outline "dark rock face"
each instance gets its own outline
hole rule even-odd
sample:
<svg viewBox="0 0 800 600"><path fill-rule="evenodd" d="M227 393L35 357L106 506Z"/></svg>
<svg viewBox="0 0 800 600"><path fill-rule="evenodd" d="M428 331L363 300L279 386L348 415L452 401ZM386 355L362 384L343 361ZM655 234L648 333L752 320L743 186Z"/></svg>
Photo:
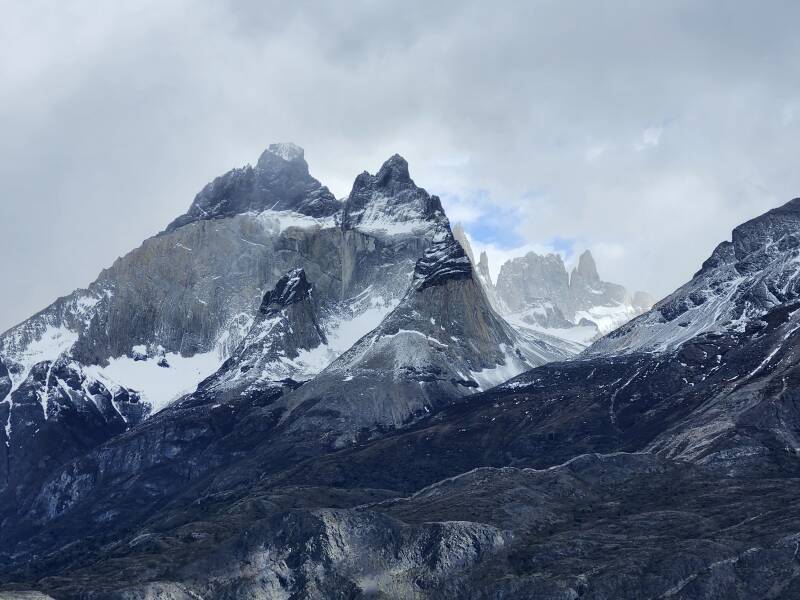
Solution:
<svg viewBox="0 0 800 600"><path fill-rule="evenodd" d="M325 217L334 215L341 209L341 205L329 191L310 175L303 150L294 144L272 144L260 157L256 166L233 170L210 183L198 194L188 212L171 223L166 231L173 231L195 221L225 218L249 212L261 212L265 210L292 211L313 217Z"/></svg>
<svg viewBox="0 0 800 600"><path fill-rule="evenodd" d="M293 304L306 301L310 297L311 287L303 269L294 269L282 277L276 284L275 288L266 294L259 310L260 313L267 317L272 316Z"/></svg>
<svg viewBox="0 0 800 600"><path fill-rule="evenodd" d="M312 297L312 288L303 269L294 269L279 280L274 289L266 293L255 322L241 345L216 373L201 383L195 396L211 398L215 401L242 396L251 396L273 387L282 387L288 383L310 379L321 367L318 362L323 361L323 366L331 359L323 347L327 344L327 339L319 324L315 303ZM316 349L320 350L311 361L304 361L301 355L307 356Z"/></svg>
<svg viewBox="0 0 800 600"><path fill-rule="evenodd" d="M9 372L2 360L0 360L0 398L5 398L11 390L12 384Z"/></svg>
<svg viewBox="0 0 800 600"><path fill-rule="evenodd" d="M5 502L16 503L18 491L38 485L46 474L92 448L142 421L150 408L141 402L135 392L122 388L110 389L101 381L86 374L82 368L68 357L62 357L53 362L48 361L36 364L22 383L3 402L0 417L6 425L2 434L5 457L0 485L0 497Z"/></svg>
<svg viewBox="0 0 800 600"><path fill-rule="evenodd" d="M345 207L342 222L343 227L390 234L411 231L420 227L423 222L434 220L444 214L439 199L416 186L410 176L406 160L397 154L387 160L375 176L365 172L357 177Z"/></svg>
<svg viewBox="0 0 800 600"><path fill-rule="evenodd" d="M472 266L469 259L460 244L450 236L442 235L442 239L434 242L417 263L414 274L412 286L421 291L427 287L439 285L451 280L458 280L471 279L473 275Z"/></svg>

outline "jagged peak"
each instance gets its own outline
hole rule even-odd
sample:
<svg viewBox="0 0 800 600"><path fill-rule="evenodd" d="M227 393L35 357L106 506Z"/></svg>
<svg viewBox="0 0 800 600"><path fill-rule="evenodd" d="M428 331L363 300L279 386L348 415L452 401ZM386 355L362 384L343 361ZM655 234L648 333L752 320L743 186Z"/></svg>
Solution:
<svg viewBox="0 0 800 600"><path fill-rule="evenodd" d="M572 275L573 279L577 274L583 279L589 281L600 281L595 261L589 249L587 249L580 255L577 266L573 270Z"/></svg>
<svg viewBox="0 0 800 600"><path fill-rule="evenodd" d="M516 265L543 264L552 263L562 268L565 274L566 272L566 267L562 256L557 253L548 253L540 254L532 250L524 254L526 255L514 257L504 263L501 268L506 267L506 265Z"/></svg>
<svg viewBox="0 0 800 600"><path fill-rule="evenodd" d="M364 188L384 188L399 187L403 188L416 187L413 181L410 177L408 163L401 155L395 154L385 161L378 171L374 176L365 170L356 178L351 195L358 190Z"/></svg>
<svg viewBox="0 0 800 600"><path fill-rule="evenodd" d="M275 313L292 304L303 301L309 297L311 290L311 286L307 279L304 269L298 268L290 271L280 278L273 289L265 294L260 309L263 314L270 315Z"/></svg>
<svg viewBox="0 0 800 600"><path fill-rule="evenodd" d="M408 161L399 154L395 154L385 161L376 175L377 180L379 185L386 185L391 181L414 184L410 177Z"/></svg>
<svg viewBox="0 0 800 600"><path fill-rule="evenodd" d="M703 262L699 271L694 274L694 279L727 264L738 264L740 269L744 271L757 270L766 266L768 260L764 251L769 248L773 251L800 247L800 198L795 198L780 206L772 209L735 227L732 232L731 240L719 243L710 256ZM753 261L749 259L754 255L762 255L760 260Z"/></svg>
<svg viewBox="0 0 800 600"><path fill-rule="evenodd" d="M737 258L741 258L754 250L758 250L766 243L777 242L779 237L787 234L796 235L800 218L800 198L794 198L788 202L746 222L734 228L731 239L735 249Z"/></svg>
<svg viewBox="0 0 800 600"><path fill-rule="evenodd" d="M357 229L373 232L412 232L416 227L416 234L429 228L428 222L446 221L440 199L415 184L408 174L408 164L404 158L396 154L384 163L375 176L365 171L357 177L345 204L342 225L343 229Z"/></svg>
<svg viewBox="0 0 800 600"><path fill-rule="evenodd" d="M280 171L288 169L298 169L304 173L308 173L308 165L305 160L303 148L293 143L287 142L270 144L264 152L260 156L256 165L257 169L269 171Z"/></svg>
<svg viewBox="0 0 800 600"><path fill-rule="evenodd" d="M291 143L270 144L261 155L255 167L236 168L214 179L197 194L188 211L173 221L165 230L169 232L196 221L233 217L240 214L270 210L283 211L288 210L315 217L329 216L341 211L341 204L326 187L310 175L303 148Z"/></svg>

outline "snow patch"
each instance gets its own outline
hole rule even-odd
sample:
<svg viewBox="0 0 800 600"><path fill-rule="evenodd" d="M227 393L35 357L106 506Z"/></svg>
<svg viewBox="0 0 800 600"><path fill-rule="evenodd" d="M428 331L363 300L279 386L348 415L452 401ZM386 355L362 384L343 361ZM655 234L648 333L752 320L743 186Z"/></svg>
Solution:
<svg viewBox="0 0 800 600"><path fill-rule="evenodd" d="M348 350L359 340L377 327L383 320L399 303L399 299L387 300L381 297L373 297L367 308L352 316L347 316L334 317L327 326L328 347L338 356Z"/></svg>
<svg viewBox="0 0 800 600"><path fill-rule="evenodd" d="M30 342L22 351L14 353L9 357L13 362L22 367L21 372L17 375L10 373L12 384L12 392L17 389L27 377L32 367L36 364L43 361L54 361L63 353L70 349L78 341L78 333L62 326L48 326L37 340Z"/></svg>
<svg viewBox="0 0 800 600"><path fill-rule="evenodd" d="M504 344L500 344L499 348L504 354L503 362L494 367L483 369L479 371L470 371L471 378L478 383L481 391L494 387L516 376L530 368L528 364L521 360Z"/></svg>
<svg viewBox="0 0 800 600"><path fill-rule="evenodd" d="M588 320L596 324L601 335L609 333L630 320L639 313L631 304L616 304L614 305L606 305L594 306L586 310L576 312L574 321L578 323L583 319Z"/></svg>
<svg viewBox="0 0 800 600"><path fill-rule="evenodd" d="M301 214L294 211L281 211L267 210L259 213L251 213L267 232L280 234L292 227L304 229L318 229L331 228L336 226L336 220L334 216L317 218Z"/></svg>
<svg viewBox="0 0 800 600"><path fill-rule="evenodd" d="M84 367L85 372L101 381L109 387L121 386L137 391L142 399L151 404L153 413L158 412L183 395L194 391L198 383L213 373L221 366L222 358L217 350L188 357L184 357L177 353L169 353L140 360L125 356L110 359L108 366L102 367L95 365ZM158 363L164 359L169 363L169 368L161 367Z"/></svg>

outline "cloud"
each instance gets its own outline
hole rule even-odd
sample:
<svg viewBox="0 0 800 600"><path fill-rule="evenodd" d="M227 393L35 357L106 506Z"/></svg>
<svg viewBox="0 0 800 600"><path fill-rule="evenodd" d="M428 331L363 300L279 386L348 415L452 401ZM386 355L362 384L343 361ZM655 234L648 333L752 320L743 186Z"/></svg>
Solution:
<svg viewBox="0 0 800 600"><path fill-rule="evenodd" d="M507 2L502 11L477 0L417 4L354 0L346 2L196 1L111 3L34 1L2 3L0 71L0 236L2 240L0 329L19 320L77 286L88 284L101 269L182 213L205 182L233 167L255 161L268 142L291 140L304 146L312 171L339 196L347 194L357 172L376 169L394 151L407 156L415 181L439 195L475 238L498 249L547 246L554 238L573 239L576 247L624 249L597 259L603 277L662 295L686 280L733 226L799 194L800 180L796 162L799 117L800 38L794 32L800 5L711 2L627 3Z"/></svg>
<svg viewBox="0 0 800 600"><path fill-rule="evenodd" d="M660 126L655 127L648 127L642 132L641 141L636 144L635 147L637 151L643 151L650 147L655 147L659 145L661 136L663 132L663 128Z"/></svg>

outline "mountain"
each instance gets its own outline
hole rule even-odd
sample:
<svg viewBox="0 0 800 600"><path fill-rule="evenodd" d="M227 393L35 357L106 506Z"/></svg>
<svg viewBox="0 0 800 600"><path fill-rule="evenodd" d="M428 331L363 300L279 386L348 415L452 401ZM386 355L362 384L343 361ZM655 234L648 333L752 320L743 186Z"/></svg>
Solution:
<svg viewBox="0 0 800 600"><path fill-rule="evenodd" d="M474 272L493 308L499 313L507 312L505 307L501 302L497 295L489 270L488 261L488 257L485 251L482 251L477 261L466 233L460 223L456 223L452 228L452 232L455 239L459 242L466 253L471 263L474 267Z"/></svg>
<svg viewBox="0 0 800 600"><path fill-rule="evenodd" d="M36 485L54 465L65 463L142 421L147 416L147 409L135 391L111 384L65 355L54 360L39 362L32 367L22 382L13 387L4 366L0 362L0 374L6 374L0 379L7 394L4 402L0 403L0 422L6 424L0 431L0 498L14 486L20 489L30 485Z"/></svg>
<svg viewBox="0 0 800 600"><path fill-rule="evenodd" d="M705 333L721 334L743 332L749 323L761 319L773 309L797 299L800 286L799 252L800 198L791 201L735 228L731 240L720 243L689 282L656 304L651 311L623 327L591 349L593 353L623 353L676 348L686 341Z"/></svg>
<svg viewBox="0 0 800 600"><path fill-rule="evenodd" d="M348 202L342 203L310 175L301 149L288 143L269 146L254 167L233 170L202 189L187 213L106 270L85 290L78 290L0 336L0 353L16 386L35 364L69 353L78 363L97 366L109 380L138 390L143 400L157 411L216 370L249 332L265 291L290 269L302 268L314 282L322 325L338 354L379 323L406 291L417 259L430 243L430 227L446 218L437 199L412 183L404 159L392 156L375 177L365 173L358 177Z"/></svg>
<svg viewBox="0 0 800 600"><path fill-rule="evenodd" d="M476 259L466 234L460 223L453 226L453 235L460 241L476 270L476 274L493 308L519 331L528 332L533 335L544 334L585 347L595 340L649 309L654 303L652 297L645 292L637 291L632 295L621 285L605 282L600 279L593 256L588 250L580 255L577 264L569 275L561 256L557 254L538 255L534 251L503 263L496 284L492 280L485 251Z"/></svg>
<svg viewBox="0 0 800 600"><path fill-rule="evenodd" d="M255 167L248 167L233 170L209 184L198 194L189 210L170 224L165 231L173 231L193 222L228 218L247 213L260 213L266 210L278 212L290 211L304 216L320 218L331 217L341 210L340 204L329 190L310 176L303 149L292 143L270 144L260 157Z"/></svg>
<svg viewBox="0 0 800 600"><path fill-rule="evenodd" d="M302 150L290 144L270 145L254 167L232 170L199 192L186 215L106 269L87 289L77 290L0 336L0 358L4 375L0 393L6 477L0 478L0 495L14 492L17 475L33 472L42 473L128 428L195 388L222 365L242 343L256 319L264 294L287 272L301 267L314 282L318 324L328 344L327 362L376 326L408 289L416 259L431 242L431 227L446 218L437 202L401 173L395 186L399 156L389 161L369 190L362 189L368 177L361 175L352 193L368 209L372 198L381 205L372 213L391 221L392 210L421 207L413 232L384 232L358 224L342 225L345 206L309 175ZM48 366L64 362L77 374L68 381L89 381L61 397L63 416L51 420L47 402L51 380ZM101 385L113 396L124 389L123 400L107 403L103 394L83 390ZM50 438L68 440L61 452L52 451ZM33 411L48 423L42 435ZM328 364L324 361L313 364L314 373ZM17 423L32 423L31 427L13 426Z"/></svg>
<svg viewBox="0 0 800 600"><path fill-rule="evenodd" d="M313 378L390 316L415 336L433 327L426 319L445 315L433 291L416 292L438 284L447 264L466 263L467 289L454 292L447 328L435 331L453 349L445 353L418 346L414 355L405 354L407 331L388 333L389 322L380 330L382 351L395 361L386 371L407 374L403 387L410 410L385 407L378 418L358 426L398 426L418 411L443 404L524 371L534 365L574 355L581 348L544 336L519 335L488 306L460 246L454 240L440 201L413 183L405 159L395 154L374 174L359 174L347 199L342 203L309 174L302 149L290 144L273 144L262 154L255 167L233 170L202 189L185 215L108 268L85 290L78 290L0 336L0 418L3 422L0 497L14 511L55 470L170 407L180 397L180 419L188 413L219 417L215 407L236 405L242 418L252 409L272 402ZM161 434L160 448L171 435L179 439L195 425L162 430L158 419L145 428ZM477 324L470 330L453 321L469 314ZM413 397L421 386L429 391L427 401ZM422 369L430 382L415 380L415 369ZM455 262L438 263L442 251ZM419 323L418 310L430 315Z"/></svg>
<svg viewBox="0 0 800 600"><path fill-rule="evenodd" d="M310 240L301 228L297 234L312 246L322 239L342 240L337 288L318 283L320 274L298 264L286 269L262 292L250 326L220 368L191 393L57 463L44 463L33 477L16 479L0 505L0 587L41 590L57 598L451 598L775 598L788 599L800 596L797 557L800 523L795 500L800 479L800 416L794 390L800 378L800 298L795 284L800 246L800 202L796 200L736 228L691 281L651 309L568 360L545 360L571 355L549 337L534 337L510 325L490 303L485 278L434 199L412 184L404 160L392 156L376 175L360 175L331 232ZM567 281L563 307L549 300L566 320L591 294L614 299L620 288L601 282L590 255L584 255ZM64 355L51 378L47 363L34 365L29 376L65 393L92 385L86 369L100 377L103 368ZM558 260L537 256L529 270L552 279L528 282L525 265L518 262L522 306L539 291L564 292ZM337 354L335 333L374 306L374 299L404 284L376 324ZM147 347L134 351L139 363L174 358ZM327 354L332 361L316 373L308 356ZM0 367L0 391L15 386L14 375ZM495 381L527 364L541 364L493 387ZM406 249L403 270L388 253ZM40 411L41 402L35 392L29 405Z"/></svg>
<svg viewBox="0 0 800 600"><path fill-rule="evenodd" d="M399 428L459 398L493 386L516 374L554 359L566 359L573 355L558 340L542 338L531 341L516 333L491 307L470 261L463 248L446 227L441 227L432 244L416 264L411 287L398 305L381 323L311 381L285 398L288 414L282 419L291 421L293 428L329 437L336 447L372 437L373 432Z"/></svg>
<svg viewBox="0 0 800 600"><path fill-rule="evenodd" d="M648 294L637 291L633 296L622 286L600 280L592 253L588 250L581 254L577 264L569 275L560 255L554 254L541 255L531 252L522 257L515 258L502 265L495 288L499 303L508 319L519 326L527 326L567 338L587 342L611 331L649 308L652 302Z"/></svg>

